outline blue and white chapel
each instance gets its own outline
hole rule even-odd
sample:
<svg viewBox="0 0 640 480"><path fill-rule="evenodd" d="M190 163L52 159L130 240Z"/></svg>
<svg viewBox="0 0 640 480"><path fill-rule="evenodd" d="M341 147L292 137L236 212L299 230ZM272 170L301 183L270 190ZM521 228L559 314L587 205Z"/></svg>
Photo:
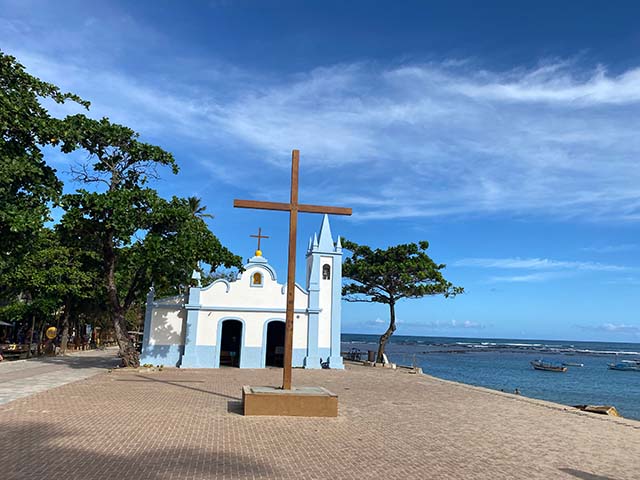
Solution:
<svg viewBox="0 0 640 480"><path fill-rule="evenodd" d="M207 286L192 286L186 294L168 298L155 299L152 289L147 299L141 364L176 366L184 368L217 368L223 366L233 366L243 368L260 368L283 365L286 294L286 283L278 283L276 271L258 249L234 281L219 279ZM340 349L342 264L342 249L340 238L333 242L328 216L324 215L319 235L310 239L306 255L306 282L304 288L296 282L293 347L293 366L315 369L321 368L321 362L328 362L331 369L344 369Z"/></svg>

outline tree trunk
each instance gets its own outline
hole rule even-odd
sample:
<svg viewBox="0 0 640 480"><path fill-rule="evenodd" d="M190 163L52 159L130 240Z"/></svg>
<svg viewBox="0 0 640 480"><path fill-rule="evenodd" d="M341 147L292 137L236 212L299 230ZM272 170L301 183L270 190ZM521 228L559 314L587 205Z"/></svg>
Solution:
<svg viewBox="0 0 640 480"><path fill-rule="evenodd" d="M113 314L114 327L122 361L124 367L132 367L136 368L140 366L139 355L132 342L127 332L127 326L123 311L119 310Z"/></svg>
<svg viewBox="0 0 640 480"><path fill-rule="evenodd" d="M384 334L380 338L379 342L379 346L377 354L377 363L383 363L383 356L385 349L386 344L389 339L396 330L395 317L395 301L391 300L389 304L390 312L390 323L388 328Z"/></svg>
<svg viewBox="0 0 640 480"><path fill-rule="evenodd" d="M42 346L44 341L45 331L45 321L41 319L40 326L40 333L38 337L38 340L37 355L40 356L44 353L42 350Z"/></svg>
<svg viewBox="0 0 640 480"><path fill-rule="evenodd" d="M34 333L35 325L35 314L32 314L32 321L31 325L29 342L28 347L27 354L27 358L31 358L32 354L31 353L31 346L33 342Z"/></svg>
<svg viewBox="0 0 640 480"><path fill-rule="evenodd" d="M107 278L107 294L110 305L111 314L117 341L119 348L119 353L124 367L139 367L139 356L137 351L134 346L132 341L127 332L127 327L123 309L119 301L115 279L115 267L116 259L111 232L106 232L106 239L104 245L104 255Z"/></svg>
<svg viewBox="0 0 640 480"><path fill-rule="evenodd" d="M69 313L70 315L69 308L69 302L68 298L65 305L64 312L62 318L62 328L60 350L61 354L65 355L67 350L69 334Z"/></svg>

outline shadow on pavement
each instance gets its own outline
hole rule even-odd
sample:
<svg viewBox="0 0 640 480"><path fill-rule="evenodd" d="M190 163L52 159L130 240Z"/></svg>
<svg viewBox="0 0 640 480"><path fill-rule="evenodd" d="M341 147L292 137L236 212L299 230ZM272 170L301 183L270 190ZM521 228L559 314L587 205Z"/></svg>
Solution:
<svg viewBox="0 0 640 480"><path fill-rule="evenodd" d="M613 477L597 475L582 471L570 468L559 468L559 470L582 480L615 480Z"/></svg>
<svg viewBox="0 0 640 480"><path fill-rule="evenodd" d="M202 383L201 381L163 380L158 379L139 374L134 376L143 380L129 379L124 378L115 380L121 382L143 382L148 381L166 384L182 388L205 393L225 398L236 401L241 399L238 397L224 394L209 390L194 387L186 385L183 385L183 383Z"/></svg>
<svg viewBox="0 0 640 480"><path fill-rule="evenodd" d="M281 474L270 465L242 455L220 451L211 439L203 439L201 446L156 446L162 443L162 437L148 438L140 434L136 435L125 429L119 432L120 441L115 449L112 438L104 440L104 432L88 432L43 422L35 422L15 428L3 425L3 434L0 438L0 462L3 480L14 480L32 478L63 478L67 480L102 480L112 478L147 480L174 478L205 479L224 478L282 478ZM101 442L105 444L101 451Z"/></svg>

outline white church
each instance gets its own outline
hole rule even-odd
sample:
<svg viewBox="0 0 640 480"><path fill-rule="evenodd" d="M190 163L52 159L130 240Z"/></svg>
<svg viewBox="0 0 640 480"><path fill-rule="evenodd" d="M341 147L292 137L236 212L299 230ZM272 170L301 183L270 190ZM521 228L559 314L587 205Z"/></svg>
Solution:
<svg viewBox="0 0 640 480"><path fill-rule="evenodd" d="M223 366L246 368L282 367L283 363L285 326L286 282L278 283L276 271L258 249L234 282L220 279L204 287L190 287L188 294L156 300L151 290L147 299L141 364L176 366L184 368L217 368ZM306 282L304 287L296 283L293 346L293 366L315 369L321 368L321 362L328 362L331 369L344 369L340 349L342 264L342 249L339 236L335 245L332 237L328 216L324 215L319 237L314 234L306 253Z"/></svg>

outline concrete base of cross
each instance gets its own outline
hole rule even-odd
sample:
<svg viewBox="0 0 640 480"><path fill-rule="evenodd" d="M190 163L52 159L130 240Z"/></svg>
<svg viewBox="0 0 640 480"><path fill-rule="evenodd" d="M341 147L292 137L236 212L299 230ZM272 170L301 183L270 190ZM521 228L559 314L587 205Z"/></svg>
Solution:
<svg viewBox="0 0 640 480"><path fill-rule="evenodd" d="M338 417L338 396L321 387L296 387L289 390L284 390L278 387L252 386L243 386L243 410L245 415L295 416L314 417Z"/></svg>

